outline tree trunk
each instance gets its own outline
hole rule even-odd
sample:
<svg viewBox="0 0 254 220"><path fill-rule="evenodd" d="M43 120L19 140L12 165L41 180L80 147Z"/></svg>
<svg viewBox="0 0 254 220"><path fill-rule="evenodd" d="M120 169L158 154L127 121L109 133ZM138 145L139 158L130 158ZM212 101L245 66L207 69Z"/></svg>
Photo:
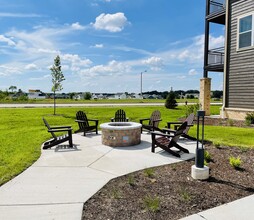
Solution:
<svg viewBox="0 0 254 220"><path fill-rule="evenodd" d="M55 90L54 92L54 116L56 113L56 105L55 94Z"/></svg>

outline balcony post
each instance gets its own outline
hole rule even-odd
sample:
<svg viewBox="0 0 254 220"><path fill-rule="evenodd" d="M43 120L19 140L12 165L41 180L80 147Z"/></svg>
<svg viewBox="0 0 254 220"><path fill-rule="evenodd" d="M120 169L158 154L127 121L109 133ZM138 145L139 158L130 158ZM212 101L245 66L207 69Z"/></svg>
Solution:
<svg viewBox="0 0 254 220"><path fill-rule="evenodd" d="M208 77L208 70L207 72L206 68L208 64L208 56L209 40L209 23L207 19L207 17L205 20L205 31L204 48L204 68L203 77L206 78ZM206 17L208 16L209 15L210 7L210 0L206 0Z"/></svg>

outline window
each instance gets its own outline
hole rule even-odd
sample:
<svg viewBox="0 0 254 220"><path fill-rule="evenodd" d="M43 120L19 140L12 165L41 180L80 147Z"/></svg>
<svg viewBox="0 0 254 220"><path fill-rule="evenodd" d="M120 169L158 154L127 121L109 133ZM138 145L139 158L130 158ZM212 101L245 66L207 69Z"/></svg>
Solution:
<svg viewBox="0 0 254 220"><path fill-rule="evenodd" d="M239 18L238 23L238 48L240 49L242 48L254 46L254 14L250 14L250 15L243 17Z"/></svg>

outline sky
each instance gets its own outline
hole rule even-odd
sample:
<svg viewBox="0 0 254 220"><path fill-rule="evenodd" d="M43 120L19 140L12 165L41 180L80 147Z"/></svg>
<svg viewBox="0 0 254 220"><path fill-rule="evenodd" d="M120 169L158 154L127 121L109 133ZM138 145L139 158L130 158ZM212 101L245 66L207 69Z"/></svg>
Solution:
<svg viewBox="0 0 254 220"><path fill-rule="evenodd" d="M200 79L203 75L204 28L205 6L205 0L70 0L0 0L0 90L7 90L12 85L26 92L30 89L39 89L44 92L50 92L52 87L52 78L50 69L54 63L54 58L58 55L60 56L62 69L65 79L62 83L63 88L62 92L78 92L105 93L128 92L141 93L141 74L142 76L142 92L155 90L159 91L180 90L199 89ZM211 26L210 37L210 48L216 48L222 46L224 42L224 26ZM222 90L223 80L223 73L209 73L209 77L212 78L212 90Z"/></svg>

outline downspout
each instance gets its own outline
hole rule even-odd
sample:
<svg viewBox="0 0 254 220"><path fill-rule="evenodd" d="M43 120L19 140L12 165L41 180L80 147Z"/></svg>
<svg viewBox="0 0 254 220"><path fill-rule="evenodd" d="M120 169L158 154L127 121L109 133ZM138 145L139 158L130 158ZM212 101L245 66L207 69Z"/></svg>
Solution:
<svg viewBox="0 0 254 220"><path fill-rule="evenodd" d="M228 54L228 42L229 28L228 30L229 24L229 4L230 6L229 1L231 0L226 0L226 4L225 24L225 38L224 61L224 66L223 87L223 105L221 111L221 117L224 118L225 118L225 114L226 100L228 95L227 92L227 74L228 58L227 60Z"/></svg>

